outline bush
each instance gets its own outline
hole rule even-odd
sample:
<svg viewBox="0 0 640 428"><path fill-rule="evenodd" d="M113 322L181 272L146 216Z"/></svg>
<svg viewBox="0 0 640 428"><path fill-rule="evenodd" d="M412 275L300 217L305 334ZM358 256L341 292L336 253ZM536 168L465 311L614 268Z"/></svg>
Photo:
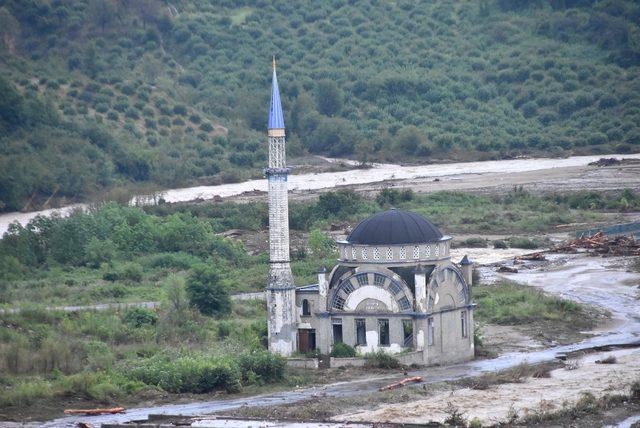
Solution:
<svg viewBox="0 0 640 428"><path fill-rule="evenodd" d="M507 243L503 240L495 240L494 242L493 240L493 245L494 249L507 249L508 247Z"/></svg>
<svg viewBox="0 0 640 428"><path fill-rule="evenodd" d="M168 392L177 393L206 393L218 390L225 390L229 392L238 392L242 389L241 378L241 373L238 362L229 357L217 357L193 356L191 357L181 357L171 361L165 358L157 357L152 357L129 371L129 376L150 385L154 385Z"/></svg>
<svg viewBox="0 0 640 428"><path fill-rule="evenodd" d="M231 301L226 287L221 281L219 273L212 267L207 265L202 264L194 267L187 278L186 287L187 294L191 305L197 308L203 315L216 316L226 314L231 311Z"/></svg>
<svg viewBox="0 0 640 428"><path fill-rule="evenodd" d="M131 262L124 265L118 274L118 278L122 280L128 280L134 282L140 282L143 278L143 269L141 265L135 262Z"/></svg>
<svg viewBox="0 0 640 428"><path fill-rule="evenodd" d="M637 380L632 383L630 390L630 396L631 400L636 402L640 402L640 380Z"/></svg>
<svg viewBox="0 0 640 428"><path fill-rule="evenodd" d="M475 248L486 248L487 244L487 240L483 238L477 237L472 237L466 239L459 244L464 247Z"/></svg>
<svg viewBox="0 0 640 428"><path fill-rule="evenodd" d="M130 308L132 309L127 310L122 320L127 324L133 327L138 328L143 326L148 325L152 326L156 324L158 319L158 315L152 310L147 308L142 307Z"/></svg>
<svg viewBox="0 0 640 428"><path fill-rule="evenodd" d="M330 354L331 357L340 358L351 358L356 356L356 350L352 347L344 343L337 343L334 344Z"/></svg>
<svg viewBox="0 0 640 428"><path fill-rule="evenodd" d="M522 237L509 237L508 240L510 247L514 248L527 249L536 249L541 247L541 243L531 239Z"/></svg>
<svg viewBox="0 0 640 428"><path fill-rule="evenodd" d="M399 368L401 365L399 361L390 354L386 353L384 350L380 350L374 353L369 353L365 355L365 366L367 367L387 369L392 369Z"/></svg>
<svg viewBox="0 0 640 428"><path fill-rule="evenodd" d="M284 380L286 362L284 358L266 351L256 351L239 356L239 362L245 384L250 383L274 383ZM253 379L249 379L249 374L253 374Z"/></svg>
<svg viewBox="0 0 640 428"><path fill-rule="evenodd" d="M188 270L200 261L198 258L184 252L179 252L175 253L161 253L151 256L145 264L152 268L167 268L181 270Z"/></svg>
<svg viewBox="0 0 640 428"><path fill-rule="evenodd" d="M377 195L375 200L377 204L383 207L394 206L399 204L403 202L407 202L413 200L415 195L413 190L409 189L401 190L395 189L385 188Z"/></svg>
<svg viewBox="0 0 640 428"><path fill-rule="evenodd" d="M110 239L103 240L93 237L87 244L85 248L85 263L89 266L96 268L100 266L103 263L110 263L116 255L117 249L114 243Z"/></svg>

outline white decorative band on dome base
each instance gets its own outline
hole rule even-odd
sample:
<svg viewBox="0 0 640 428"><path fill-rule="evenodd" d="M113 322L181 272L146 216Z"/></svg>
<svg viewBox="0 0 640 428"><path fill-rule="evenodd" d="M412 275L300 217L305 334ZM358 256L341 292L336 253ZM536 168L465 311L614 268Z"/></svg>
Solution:
<svg viewBox="0 0 640 428"><path fill-rule="evenodd" d="M436 242L401 244L387 245L383 244L379 245L373 245L353 244L347 241L338 241L339 261L343 263L350 264L355 263L360 264L377 263L375 264L413 265L419 263L434 263L450 257L450 244L452 237L446 236Z"/></svg>

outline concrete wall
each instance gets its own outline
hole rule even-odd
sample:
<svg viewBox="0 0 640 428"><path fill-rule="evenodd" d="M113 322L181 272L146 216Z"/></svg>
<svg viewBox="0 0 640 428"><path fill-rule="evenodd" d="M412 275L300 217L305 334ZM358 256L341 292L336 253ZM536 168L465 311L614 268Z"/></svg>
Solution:
<svg viewBox="0 0 640 428"><path fill-rule="evenodd" d="M289 358L286 360L286 364L291 367L297 368L310 369L319 369L319 362L317 358Z"/></svg>
<svg viewBox="0 0 640 428"><path fill-rule="evenodd" d="M330 357L330 367L333 368L350 366L357 367L361 367L365 365L366 361L363 357L345 358L338 358Z"/></svg>

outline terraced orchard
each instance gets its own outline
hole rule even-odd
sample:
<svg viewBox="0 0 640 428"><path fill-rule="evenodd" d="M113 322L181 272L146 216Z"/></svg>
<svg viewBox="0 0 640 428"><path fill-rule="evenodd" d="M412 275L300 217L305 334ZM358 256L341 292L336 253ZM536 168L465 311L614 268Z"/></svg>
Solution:
<svg viewBox="0 0 640 428"><path fill-rule="evenodd" d="M37 0L6 0L0 9L0 210L34 209L50 199L80 200L112 188L133 185L176 187L196 181L226 182L260 176L266 153L264 132L268 102L271 54L278 56L290 156L320 154L370 160L421 162L502 158L526 154L560 156L575 154L636 151L640 142L640 39L640 6L632 0L511 1L487 0L471 3L458 0L381 2L373 0L313 2L247 1L141 1L83 0L72 2Z"/></svg>

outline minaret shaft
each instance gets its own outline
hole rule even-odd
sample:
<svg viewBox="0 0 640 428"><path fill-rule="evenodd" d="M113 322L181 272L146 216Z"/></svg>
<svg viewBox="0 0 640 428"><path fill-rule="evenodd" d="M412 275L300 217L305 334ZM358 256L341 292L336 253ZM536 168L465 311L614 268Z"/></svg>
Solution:
<svg viewBox="0 0 640 428"><path fill-rule="evenodd" d="M265 172L268 178L270 267L267 291L268 329L269 350L287 357L296 351L297 328L295 296L295 288L290 265L289 244L288 192L287 180L289 171L286 165L286 145L284 123L274 63L272 93L269 120L268 134L269 138L269 164Z"/></svg>

